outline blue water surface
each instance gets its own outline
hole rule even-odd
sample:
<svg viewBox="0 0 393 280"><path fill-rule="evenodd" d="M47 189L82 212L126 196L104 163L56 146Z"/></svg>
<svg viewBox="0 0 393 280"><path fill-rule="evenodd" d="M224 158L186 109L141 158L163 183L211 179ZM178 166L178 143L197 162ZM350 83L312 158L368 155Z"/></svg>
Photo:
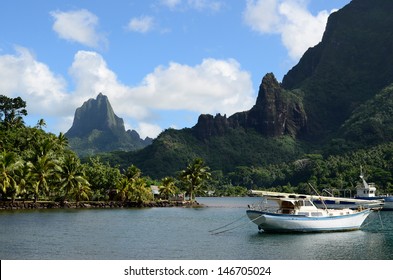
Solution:
<svg viewBox="0 0 393 280"><path fill-rule="evenodd" d="M289 260L356 260L367 259L380 260L393 259L393 212L375 212L368 217L362 229L358 231L329 233L289 234L269 234L258 231L257 226L249 221L245 214L248 205L256 202L259 198L198 198L199 202L206 206L202 208L157 208L135 209L68 209L34 210L0 211L0 259L14 260L19 259L57 259L61 260L76 259L85 259L98 260L102 259L117 260L134 259L173 260L227 260L256 259Z"/></svg>

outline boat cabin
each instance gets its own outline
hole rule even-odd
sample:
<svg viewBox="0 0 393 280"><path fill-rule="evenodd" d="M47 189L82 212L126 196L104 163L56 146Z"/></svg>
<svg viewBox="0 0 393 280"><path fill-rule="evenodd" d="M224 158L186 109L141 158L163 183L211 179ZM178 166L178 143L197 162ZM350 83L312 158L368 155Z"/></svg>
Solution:
<svg viewBox="0 0 393 280"><path fill-rule="evenodd" d="M375 197L376 195L376 188L374 183L367 183L363 175L360 175L361 180L362 178L362 183L357 186L357 193L356 197Z"/></svg>
<svg viewBox="0 0 393 280"><path fill-rule="evenodd" d="M281 198L276 200L275 200L278 204L279 210L278 208L278 213L287 214L291 214L310 215L315 216L311 213L319 213L322 212L314 205L310 199L300 198L284 198L286 199ZM319 216L319 214L314 215Z"/></svg>
<svg viewBox="0 0 393 280"><path fill-rule="evenodd" d="M354 212L348 208L344 209L335 209L337 210L329 209L330 210L317 208L313 202L308 198L269 198L269 200L274 200L278 205L278 209L275 213L282 214L299 215L309 217L335 216L344 215Z"/></svg>

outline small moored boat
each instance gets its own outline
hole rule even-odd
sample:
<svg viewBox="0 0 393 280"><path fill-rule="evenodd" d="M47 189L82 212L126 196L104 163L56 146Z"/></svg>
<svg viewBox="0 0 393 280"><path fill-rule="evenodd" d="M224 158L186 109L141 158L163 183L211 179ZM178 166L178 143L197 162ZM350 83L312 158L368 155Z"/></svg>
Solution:
<svg viewBox="0 0 393 280"><path fill-rule="evenodd" d="M321 209L316 207L309 196L292 194L290 195L285 195L278 193L266 192L263 196L263 201L257 205L252 205L247 212L249 219L257 225L259 229L268 232L316 232L343 231L358 230L369 215L373 209L360 207L357 209Z"/></svg>
<svg viewBox="0 0 393 280"><path fill-rule="evenodd" d="M356 208L360 205L370 208L374 207L382 203L383 205L382 210L393 210L393 196L388 194L381 195L377 195L377 189L374 183L368 183L365 179L362 171L360 175L361 182L357 186L356 191L356 195L352 198L345 198L335 197L332 195L329 197L324 197L323 201L314 195L313 202L318 208L326 207L335 209L342 208Z"/></svg>
<svg viewBox="0 0 393 280"><path fill-rule="evenodd" d="M376 188L374 183L368 183L365 179L363 173L361 172L360 176L359 176L362 181L357 187L357 193L355 197L357 199L365 200L369 201L378 200L383 200L384 204L382 210L388 210L392 211L393 209L393 196L388 194L382 195L376 195Z"/></svg>

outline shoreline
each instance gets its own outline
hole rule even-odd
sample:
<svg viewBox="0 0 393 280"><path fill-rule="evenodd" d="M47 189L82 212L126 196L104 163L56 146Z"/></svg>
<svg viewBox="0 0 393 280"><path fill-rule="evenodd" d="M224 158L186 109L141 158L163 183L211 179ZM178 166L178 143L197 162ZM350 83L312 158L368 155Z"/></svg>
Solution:
<svg viewBox="0 0 393 280"><path fill-rule="evenodd" d="M0 201L0 210L27 210L50 209L99 209L122 208L151 208L182 207L186 208L197 207L204 207L196 201L192 202L188 201L167 201L163 200L161 201L154 201L143 203L130 202L108 201L93 201L71 202L40 201L35 202L33 201Z"/></svg>

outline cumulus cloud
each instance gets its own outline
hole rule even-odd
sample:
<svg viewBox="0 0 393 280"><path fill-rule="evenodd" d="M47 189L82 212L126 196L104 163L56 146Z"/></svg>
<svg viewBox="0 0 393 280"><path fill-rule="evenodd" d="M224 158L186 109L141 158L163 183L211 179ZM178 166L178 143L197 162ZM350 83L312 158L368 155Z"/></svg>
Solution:
<svg viewBox="0 0 393 280"><path fill-rule="evenodd" d="M45 119L49 117L58 118L53 122L56 127L48 128L54 132L65 132L72 126L72 119L76 108L81 106L88 98L95 98L99 92L107 95L117 115L123 118L128 128L136 129L142 137L155 137L168 126L162 127L158 124L163 117L161 114L170 114L172 110L200 113L222 113L230 115L236 112L250 109L255 101L250 74L242 69L235 59L220 60L209 58L203 60L200 64L192 66L173 62L165 66L158 66L141 81L139 85L133 86L123 84L117 77L116 73L111 70L102 56L94 51L80 51L75 54L74 60L68 71L74 82L74 90L69 90L64 78L54 74L49 67L35 58L30 51L24 48L18 47L15 54L0 56L0 92L9 96L20 96L26 101L29 114L33 113Z"/></svg>
<svg viewBox="0 0 393 280"><path fill-rule="evenodd" d="M64 107L60 106L67 97L65 93L66 83L62 77L57 76L51 72L48 66L36 60L32 54L28 49L21 47L16 47L16 53L13 55L6 55L0 56L0 93L7 95L13 94L16 95L21 95L27 103L29 113L36 113L44 112L49 115L54 115L62 111Z"/></svg>
<svg viewBox="0 0 393 280"><path fill-rule="evenodd" d="M146 33L152 30L154 26L154 21L153 17L147 16L143 16L139 17L136 17L131 19L128 24L127 27L128 30L131 31L143 33Z"/></svg>
<svg viewBox="0 0 393 280"><path fill-rule="evenodd" d="M53 30L57 33L60 38L70 41L77 42L86 46L96 48L107 45L107 40L103 34L97 31L99 20L97 16L87 10L83 9L82 10L70 11L66 12L60 11L53 11L49 14L54 18Z"/></svg>
<svg viewBox="0 0 393 280"><path fill-rule="evenodd" d="M235 59L219 60L209 58L203 60L202 63L194 66L185 65L173 62L166 67L162 66L157 67L154 71L146 76L140 86L132 89L142 97L147 100L154 100L154 107L158 109L172 109L179 110L184 109L197 112L214 113L220 112L230 114L243 109L249 109L254 100L252 96L253 92L251 78L248 72L242 71L239 64Z"/></svg>
<svg viewBox="0 0 393 280"><path fill-rule="evenodd" d="M163 129L159 126L154 124L144 122L140 122L137 128L133 128L138 131L138 133L142 138L143 139L147 137L145 136L153 137L156 135L157 135L162 132Z"/></svg>
<svg viewBox="0 0 393 280"><path fill-rule="evenodd" d="M109 69L105 61L101 55L95 52L87 51L78 51L75 56L72 65L69 70L70 75L74 79L75 85L74 99L78 100L79 104L81 104L89 98L95 98L97 94L101 92L106 95L107 95L116 113L120 116L125 116L130 117L139 121L146 119L149 115L149 111L140 100L138 96L130 96L130 90L133 88L123 84L118 80L117 76L113 71Z"/></svg>
<svg viewBox="0 0 393 280"><path fill-rule="evenodd" d="M244 22L253 30L263 34L280 34L283 45L287 48L289 56L294 60L298 60L308 48L313 46L319 43L324 32L329 14L334 11L320 11L317 15L313 15L307 8L307 1L303 0L247 0L246 8L243 14Z"/></svg>
<svg viewBox="0 0 393 280"><path fill-rule="evenodd" d="M252 83L249 73L242 70L238 62L232 59L225 60L207 59L203 60L201 64L194 66L185 65L173 62L166 66L159 66L151 73L146 76L138 86L128 86L121 83L117 78L116 74L108 68L102 56L94 52L79 51L75 56L74 62L69 71L75 81L76 87L76 95L81 101L102 92L107 95L115 111L119 116L131 118L139 122L140 134L144 137L143 131L159 131L158 126L150 122L158 118L156 111L185 110L201 113L219 113L232 114L236 112L249 109L254 102Z"/></svg>

